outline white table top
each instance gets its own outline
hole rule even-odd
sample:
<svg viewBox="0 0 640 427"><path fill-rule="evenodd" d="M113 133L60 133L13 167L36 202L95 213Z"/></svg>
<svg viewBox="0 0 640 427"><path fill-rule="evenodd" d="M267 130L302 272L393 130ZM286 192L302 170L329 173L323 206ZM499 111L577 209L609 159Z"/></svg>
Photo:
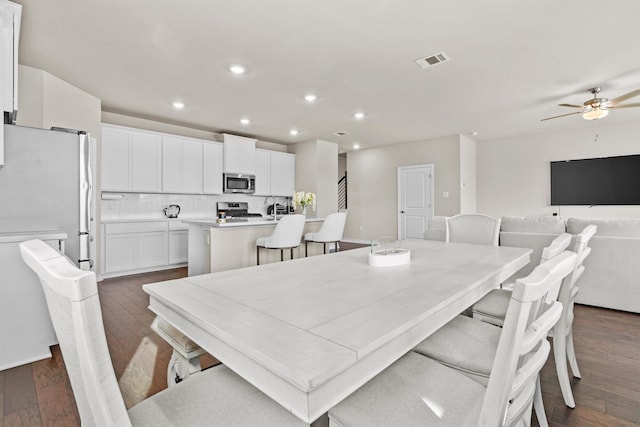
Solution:
<svg viewBox="0 0 640 427"><path fill-rule="evenodd" d="M368 248L145 285L144 289L150 296L150 308L236 372L305 421L313 421L443 325L529 262L530 250L526 249L414 240L406 242L405 247L411 250L412 263L396 267L370 267L367 262Z"/></svg>

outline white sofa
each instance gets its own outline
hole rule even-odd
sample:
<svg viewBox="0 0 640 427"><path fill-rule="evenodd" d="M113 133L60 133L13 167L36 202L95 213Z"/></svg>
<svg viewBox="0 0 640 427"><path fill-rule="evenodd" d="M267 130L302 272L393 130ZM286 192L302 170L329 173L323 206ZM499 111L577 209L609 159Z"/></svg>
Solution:
<svg viewBox="0 0 640 427"><path fill-rule="evenodd" d="M567 233L576 234L582 231L588 224L595 224L598 228L596 234L591 238L589 245L592 249L590 256L584 261L585 271L578 284L580 290L576 300L577 303L640 313L640 220L633 219L605 220L574 218L568 218L567 223Z"/></svg>
<svg viewBox="0 0 640 427"><path fill-rule="evenodd" d="M588 224L595 224L598 228L596 233L589 242L592 252L584 263L585 271L578 284L580 290L576 302L582 304L640 313L640 220L632 219L606 220L575 218L564 219L552 216L538 216L526 217L504 216L502 219L499 245L504 246L526 247L534 249L529 264L504 282L512 282L516 279L528 275L539 262L543 248L564 231L574 235L580 233ZM445 217L433 217L425 234L425 239L444 240L445 232Z"/></svg>

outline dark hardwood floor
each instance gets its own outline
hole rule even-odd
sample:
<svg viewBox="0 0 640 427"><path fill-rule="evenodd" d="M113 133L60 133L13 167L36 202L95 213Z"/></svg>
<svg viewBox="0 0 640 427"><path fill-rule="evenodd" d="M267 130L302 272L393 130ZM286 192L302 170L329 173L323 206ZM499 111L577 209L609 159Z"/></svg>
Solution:
<svg viewBox="0 0 640 427"><path fill-rule="evenodd" d="M576 409L567 408L563 402L551 357L543 369L541 379L544 401L550 426L640 426L640 315L579 305L575 309L574 333L578 360L583 379L573 381ZM104 280L99 285L99 290L107 339L115 372L127 406L130 407L166 387L166 368L171 352L170 347L150 330L150 325L154 315L147 309L148 297L141 289L142 284L182 277L186 276L186 268L177 269ZM71 389L58 346L53 346L51 358L0 372L0 427L21 426L76 426L80 424ZM202 364L208 366L218 363L213 357L206 356ZM340 244L343 250L354 246Z"/></svg>

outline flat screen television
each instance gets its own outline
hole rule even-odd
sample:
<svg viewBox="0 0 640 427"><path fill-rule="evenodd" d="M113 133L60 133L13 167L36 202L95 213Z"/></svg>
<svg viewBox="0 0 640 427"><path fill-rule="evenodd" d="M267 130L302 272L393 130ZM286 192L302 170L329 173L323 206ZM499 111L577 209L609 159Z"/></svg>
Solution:
<svg viewBox="0 0 640 427"><path fill-rule="evenodd" d="M560 161L551 161L551 206L568 205L640 205L640 154L634 155L600 158Z"/></svg>

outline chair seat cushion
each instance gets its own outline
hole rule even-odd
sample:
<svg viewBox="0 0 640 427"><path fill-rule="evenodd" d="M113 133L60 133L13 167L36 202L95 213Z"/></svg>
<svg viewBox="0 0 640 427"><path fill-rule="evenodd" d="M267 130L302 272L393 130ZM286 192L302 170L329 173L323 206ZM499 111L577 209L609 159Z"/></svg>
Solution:
<svg viewBox="0 0 640 427"><path fill-rule="evenodd" d="M483 385L487 385L490 372L494 361L499 340L502 329L498 327L464 316L458 316L415 347L413 351L457 370L463 373Z"/></svg>
<svg viewBox="0 0 640 427"><path fill-rule="evenodd" d="M256 240L256 245L258 246L265 247L267 239L266 237L261 237Z"/></svg>
<svg viewBox="0 0 640 427"><path fill-rule="evenodd" d="M245 426L252 425L307 426L302 421L223 365L220 365L192 376L188 379L170 388L164 390L143 401L127 411L133 426Z"/></svg>
<svg viewBox="0 0 640 427"><path fill-rule="evenodd" d="M475 314L479 314L492 317L499 319L504 319L508 308L511 296L511 291L506 289L494 289L475 304L472 308L472 312Z"/></svg>
<svg viewBox="0 0 640 427"><path fill-rule="evenodd" d="M339 426L476 426L478 420L486 389L478 383L455 371L416 353L411 351L329 411L330 421Z"/></svg>

